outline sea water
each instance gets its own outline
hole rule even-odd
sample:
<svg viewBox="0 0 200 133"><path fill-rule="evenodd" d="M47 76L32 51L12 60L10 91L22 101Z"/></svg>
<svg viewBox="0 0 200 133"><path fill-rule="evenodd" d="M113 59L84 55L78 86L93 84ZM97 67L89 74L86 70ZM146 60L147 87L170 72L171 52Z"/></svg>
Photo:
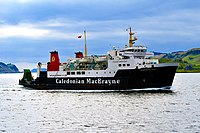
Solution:
<svg viewBox="0 0 200 133"><path fill-rule="evenodd" d="M158 93L134 92L90 92L68 91L45 91L31 90L18 85L19 80L24 75L21 73L19 74L0 74L0 132L17 133L31 133L35 132L42 133L50 132L55 133L60 133L89 132L124 132L128 133L137 132L196 132L200 132L200 74L196 73L177 73L175 76L171 93Z"/></svg>

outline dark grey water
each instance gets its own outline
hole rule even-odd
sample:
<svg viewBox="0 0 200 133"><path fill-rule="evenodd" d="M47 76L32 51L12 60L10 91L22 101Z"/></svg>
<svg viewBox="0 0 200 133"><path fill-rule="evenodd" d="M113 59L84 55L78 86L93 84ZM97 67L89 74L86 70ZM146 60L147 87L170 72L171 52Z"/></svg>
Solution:
<svg viewBox="0 0 200 133"><path fill-rule="evenodd" d="M0 74L0 132L16 133L45 132L61 133L70 132L126 132L130 133L135 132L200 132L200 74L176 74L173 85L174 93L155 93L133 92L129 93L121 92L101 92L96 93L92 92L88 92L52 91L44 91L28 90L18 85L18 79L22 77L22 74Z"/></svg>

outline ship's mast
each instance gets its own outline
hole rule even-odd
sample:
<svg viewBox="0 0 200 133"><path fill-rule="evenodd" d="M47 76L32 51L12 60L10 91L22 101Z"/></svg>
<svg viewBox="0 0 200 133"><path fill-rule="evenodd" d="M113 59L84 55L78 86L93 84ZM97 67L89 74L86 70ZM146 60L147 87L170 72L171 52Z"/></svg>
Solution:
<svg viewBox="0 0 200 133"><path fill-rule="evenodd" d="M84 57L86 58L88 56L86 43L86 30L84 30Z"/></svg>
<svg viewBox="0 0 200 133"><path fill-rule="evenodd" d="M132 47L135 42L137 39L135 36L133 40L133 35L136 33L132 32L131 27L128 29L130 30L129 33L129 47Z"/></svg>
<svg viewBox="0 0 200 133"><path fill-rule="evenodd" d="M131 28L130 26L129 31L130 29L129 36L130 34L129 39L129 47L132 47L133 43L132 37L134 33L132 33Z"/></svg>

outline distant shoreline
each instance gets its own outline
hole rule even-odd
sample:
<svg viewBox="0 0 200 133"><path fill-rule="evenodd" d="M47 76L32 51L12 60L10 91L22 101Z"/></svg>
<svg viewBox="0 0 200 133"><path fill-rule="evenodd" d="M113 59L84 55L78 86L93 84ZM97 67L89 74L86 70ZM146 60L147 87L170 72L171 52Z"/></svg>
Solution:
<svg viewBox="0 0 200 133"><path fill-rule="evenodd" d="M200 73L200 70L177 70L176 73Z"/></svg>

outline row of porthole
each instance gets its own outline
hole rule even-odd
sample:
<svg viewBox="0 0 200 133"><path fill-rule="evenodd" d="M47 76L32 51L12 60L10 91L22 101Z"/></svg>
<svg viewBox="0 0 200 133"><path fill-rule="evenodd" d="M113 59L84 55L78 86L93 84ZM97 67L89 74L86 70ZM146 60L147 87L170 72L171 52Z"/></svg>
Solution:
<svg viewBox="0 0 200 133"><path fill-rule="evenodd" d="M82 71L77 71L79 72L74 73L76 72L67 72L67 75L76 75L74 74L81 75L85 75L85 71L80 72Z"/></svg>
<svg viewBox="0 0 200 133"><path fill-rule="evenodd" d="M79 71L77 72L67 72L67 75L76 75L74 74L81 75L85 75L85 71L81 71L83 72ZM115 72L116 71L112 72L115 73ZM90 72L87 73L90 74ZM95 73L98 74L98 72ZM106 74L106 72L103 73ZM112 73L110 72L109 72L110 74Z"/></svg>
<svg viewBox="0 0 200 133"><path fill-rule="evenodd" d="M121 67L124 66L122 67L129 66L131 65L129 64L118 64L119 67Z"/></svg>
<svg viewBox="0 0 200 133"><path fill-rule="evenodd" d="M111 72L110 70L109 74L113 73ZM97 71L96 74L99 74ZM115 72L116 71L112 72L115 73ZM90 74L90 73L91 72L87 73ZM106 72L103 73L106 74Z"/></svg>

